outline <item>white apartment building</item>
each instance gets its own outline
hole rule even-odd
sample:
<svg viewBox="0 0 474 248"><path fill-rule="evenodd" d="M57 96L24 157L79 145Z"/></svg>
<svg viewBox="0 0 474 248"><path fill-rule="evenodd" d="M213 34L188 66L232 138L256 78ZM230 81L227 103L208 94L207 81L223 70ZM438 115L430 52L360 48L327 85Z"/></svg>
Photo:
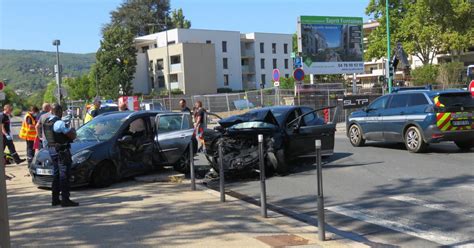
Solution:
<svg viewBox="0 0 474 248"><path fill-rule="evenodd" d="M135 44L138 50L137 59L137 67L134 82L134 92L148 94L153 90L158 91L171 87L171 89L179 88L186 94L197 94L216 93L218 88L229 88L233 90L255 89L263 81L268 88L270 86L273 68L278 68L283 76L290 76L293 66L291 55L292 34L284 34L254 33L245 34L235 31L201 30L197 29L175 29L135 38Z"/></svg>

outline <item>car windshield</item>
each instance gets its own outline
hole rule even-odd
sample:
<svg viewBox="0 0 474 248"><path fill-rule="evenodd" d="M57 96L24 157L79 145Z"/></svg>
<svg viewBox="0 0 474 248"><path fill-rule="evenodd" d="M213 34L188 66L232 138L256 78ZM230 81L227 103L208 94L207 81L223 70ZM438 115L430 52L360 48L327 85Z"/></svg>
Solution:
<svg viewBox="0 0 474 248"><path fill-rule="evenodd" d="M289 110L285 109L281 109L275 108L277 109L271 109L271 111L275 118L281 126L282 122L283 124L285 120L285 113Z"/></svg>
<svg viewBox="0 0 474 248"><path fill-rule="evenodd" d="M112 116L103 116L101 117L95 118L89 122L82 126L77 130L77 136L76 141L96 141L100 142L105 141L113 137L117 132L126 118L119 118Z"/></svg>
<svg viewBox="0 0 474 248"><path fill-rule="evenodd" d="M471 95L470 93L450 93L446 94L441 94L439 97L439 101L444 105L447 107L474 107L474 99Z"/></svg>
<svg viewBox="0 0 474 248"><path fill-rule="evenodd" d="M258 128L276 128L276 126L272 124L264 122L254 121L250 122L247 122L239 123L235 125L232 126L231 129L241 129Z"/></svg>

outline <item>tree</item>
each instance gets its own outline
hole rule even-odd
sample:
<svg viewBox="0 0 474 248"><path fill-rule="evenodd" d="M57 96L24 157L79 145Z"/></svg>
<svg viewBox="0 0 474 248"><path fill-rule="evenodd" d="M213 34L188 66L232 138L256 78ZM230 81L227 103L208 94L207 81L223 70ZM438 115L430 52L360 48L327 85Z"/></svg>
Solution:
<svg viewBox="0 0 474 248"><path fill-rule="evenodd" d="M133 44L134 35L129 30L120 26L110 26L104 32L100 47L96 54L97 62L96 66L97 76L99 79L99 89L102 95L109 98L115 99L120 95L131 95L133 92L133 87L132 82L134 75L137 62L136 59L136 49Z"/></svg>
<svg viewBox="0 0 474 248"><path fill-rule="evenodd" d="M442 52L455 52L458 54L464 51L470 46L474 45L474 41L470 38L474 35L473 9L469 0L389 0L389 6L391 41L391 46L394 48L397 42L401 42L407 52L419 58L423 64L432 64L435 57ZM379 58L386 55L386 26L385 1L377 0L370 0L369 4L366 9L366 13L374 17L380 24L369 36L369 45L365 55L366 59Z"/></svg>
<svg viewBox="0 0 474 248"><path fill-rule="evenodd" d="M449 63L445 63L440 65L439 72L439 82L446 86L450 84L462 84L462 74L465 73L464 68L464 64L461 62L451 62Z"/></svg>
<svg viewBox="0 0 474 248"><path fill-rule="evenodd" d="M54 92L56 88L56 82L53 80L48 83L44 94L43 99L44 102L53 103L57 102L57 97L56 99L55 94Z"/></svg>
<svg viewBox="0 0 474 248"><path fill-rule="evenodd" d="M191 25L190 21L186 20L181 9L173 11L172 16L169 16L170 8L169 0L125 0L117 9L111 12L111 22L104 27L103 34L107 28L111 26L121 26L129 30L135 36L140 36L150 34L177 27L184 28L189 28Z"/></svg>
<svg viewBox="0 0 474 248"><path fill-rule="evenodd" d="M415 69L411 72L412 80L411 80L413 84L418 86L423 85L432 84L437 82L438 72L438 67L437 65L433 65L427 64L429 65L424 65Z"/></svg>
<svg viewBox="0 0 474 248"><path fill-rule="evenodd" d="M96 92L95 82L90 79L89 75L86 74L76 78L69 78L64 81L64 83L68 88L68 98L72 100L90 100L95 96Z"/></svg>
<svg viewBox="0 0 474 248"><path fill-rule="evenodd" d="M191 27L191 23L190 21L185 19L185 17L181 8L180 8L171 12L171 25L175 28L183 28L188 29Z"/></svg>

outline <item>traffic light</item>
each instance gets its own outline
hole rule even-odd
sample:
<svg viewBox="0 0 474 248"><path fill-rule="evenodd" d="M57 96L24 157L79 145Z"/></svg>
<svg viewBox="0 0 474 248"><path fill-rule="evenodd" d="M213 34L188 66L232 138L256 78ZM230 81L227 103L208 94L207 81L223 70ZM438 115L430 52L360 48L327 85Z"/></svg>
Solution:
<svg viewBox="0 0 474 248"><path fill-rule="evenodd" d="M392 78L393 78L394 74L394 67L391 61L389 64L389 77Z"/></svg>
<svg viewBox="0 0 474 248"><path fill-rule="evenodd" d="M386 79L385 76L381 75L383 76L379 76L378 79L379 83L381 83L385 82Z"/></svg>
<svg viewBox="0 0 474 248"><path fill-rule="evenodd" d="M265 83L263 82L260 83L260 88L263 89L265 88Z"/></svg>

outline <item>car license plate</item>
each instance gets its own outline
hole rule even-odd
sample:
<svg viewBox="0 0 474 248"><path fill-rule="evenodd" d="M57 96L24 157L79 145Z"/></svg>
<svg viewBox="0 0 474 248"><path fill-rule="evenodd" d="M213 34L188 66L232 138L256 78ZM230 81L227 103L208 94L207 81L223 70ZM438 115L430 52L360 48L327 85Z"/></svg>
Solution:
<svg viewBox="0 0 474 248"><path fill-rule="evenodd" d="M53 175L53 171L52 169L48 169L36 168L36 174L39 175Z"/></svg>
<svg viewBox="0 0 474 248"><path fill-rule="evenodd" d="M468 126L470 125L470 121L468 120L453 120L452 123L453 126Z"/></svg>

